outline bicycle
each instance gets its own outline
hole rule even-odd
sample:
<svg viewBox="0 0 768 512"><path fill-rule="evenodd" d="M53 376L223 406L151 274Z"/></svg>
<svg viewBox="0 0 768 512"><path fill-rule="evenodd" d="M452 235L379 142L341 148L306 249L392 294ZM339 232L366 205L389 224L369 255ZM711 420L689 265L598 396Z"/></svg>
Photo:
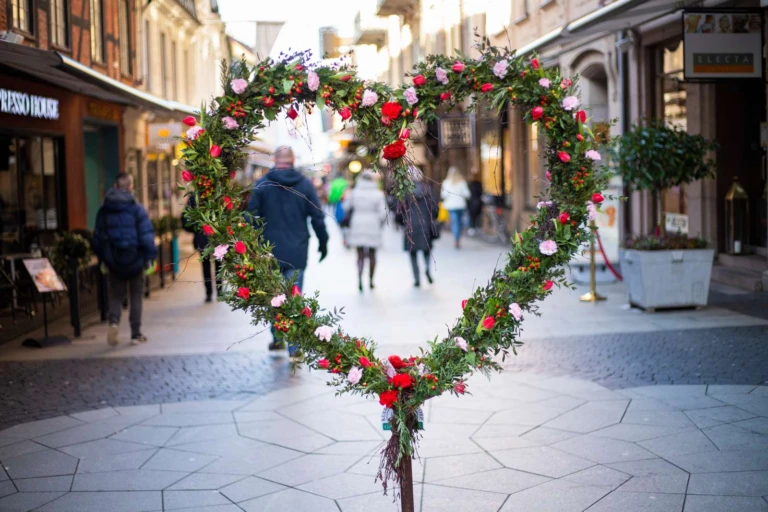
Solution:
<svg viewBox="0 0 768 512"><path fill-rule="evenodd" d="M480 220L480 228L479 232L480 238L489 243L499 243L505 245L509 243L509 235L507 231L505 209L499 204L500 198L486 194L482 196L483 208Z"/></svg>

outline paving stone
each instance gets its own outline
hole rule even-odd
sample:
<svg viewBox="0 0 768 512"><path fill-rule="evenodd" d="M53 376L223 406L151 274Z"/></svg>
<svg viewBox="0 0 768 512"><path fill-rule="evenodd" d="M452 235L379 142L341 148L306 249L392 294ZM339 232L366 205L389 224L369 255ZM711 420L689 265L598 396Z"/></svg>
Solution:
<svg viewBox="0 0 768 512"><path fill-rule="evenodd" d="M423 489L422 508L422 512L452 512L458 510L476 510L480 511L491 510L498 510L507 498L504 494L479 491L475 490L461 489L436 485L424 484Z"/></svg>
<svg viewBox="0 0 768 512"><path fill-rule="evenodd" d="M475 439L480 438L494 438L515 436L519 436L532 430L532 426L502 425L490 425L486 424L475 430L471 437Z"/></svg>
<svg viewBox="0 0 768 512"><path fill-rule="evenodd" d="M271 481L290 486L296 486L344 472L358 461L359 457L349 456L308 454L273 468L256 476L263 476Z"/></svg>
<svg viewBox="0 0 768 512"><path fill-rule="evenodd" d="M191 443L196 443L213 440L218 440L229 437L236 437L240 435L235 424L217 425L179 428L177 432L166 444L166 446L172 446Z"/></svg>
<svg viewBox="0 0 768 512"><path fill-rule="evenodd" d="M572 438L577 435L576 433L563 431L546 427L537 427L519 436L525 439L541 445L549 445Z"/></svg>
<svg viewBox="0 0 768 512"><path fill-rule="evenodd" d="M616 490L619 492L659 493L678 494L684 494L688 485L689 475L684 473L678 474L660 474L644 476L635 476Z"/></svg>
<svg viewBox="0 0 768 512"><path fill-rule="evenodd" d="M230 503L226 505L218 505L198 507L194 507L182 509L180 509L184 512L242 512L242 509L235 505Z"/></svg>
<svg viewBox="0 0 768 512"><path fill-rule="evenodd" d="M244 400L202 400L198 401L187 401L161 404L162 414L187 413L231 412L238 408L245 406L248 402Z"/></svg>
<svg viewBox="0 0 768 512"><path fill-rule="evenodd" d="M727 423L731 423L752 418L754 417L754 414L734 406L724 406L705 409L686 411L686 415L701 429Z"/></svg>
<svg viewBox="0 0 768 512"><path fill-rule="evenodd" d="M331 444L333 440L291 420L280 420L255 423L241 424L239 428L241 436L261 441L272 443L299 451L310 452Z"/></svg>
<svg viewBox="0 0 768 512"><path fill-rule="evenodd" d="M644 512L682 512L685 495L683 494L641 493L615 491L603 498L592 507L590 508L590 512L640 511Z"/></svg>
<svg viewBox="0 0 768 512"><path fill-rule="evenodd" d="M7 473L12 479L67 475L75 472L77 466L78 460L75 458L60 452L52 450L39 451L3 460L3 464Z"/></svg>
<svg viewBox="0 0 768 512"><path fill-rule="evenodd" d="M743 471L768 471L768 450L742 450L740 451L719 451L675 456L669 457L669 461L683 469L692 473Z"/></svg>
<svg viewBox="0 0 768 512"><path fill-rule="evenodd" d="M703 496L689 495L686 499L684 512L764 512L768 511L768 502L761 498L755 497L715 496Z"/></svg>
<svg viewBox="0 0 768 512"><path fill-rule="evenodd" d="M337 442L314 451L313 453L320 454L351 455L369 455L380 450L384 444L383 442L369 441L351 441L349 442Z"/></svg>
<svg viewBox="0 0 768 512"><path fill-rule="evenodd" d="M240 507L247 512L284 512L289 510L301 511L306 510L314 512L338 512L339 509L333 501L316 495L307 493L294 489L286 489L273 493L269 494L250 500L239 503Z"/></svg>
<svg viewBox="0 0 768 512"><path fill-rule="evenodd" d="M346 470L346 473L348 473L367 476L374 480L378 473L381 458L377 455L372 456L366 456L361 459L355 464ZM426 459L422 458L412 460L412 469L414 480L414 482L422 482L425 470Z"/></svg>
<svg viewBox="0 0 768 512"><path fill-rule="evenodd" d="M37 510L41 512L74 512L97 511L122 512L156 512L162 510L162 501L161 492L71 492Z"/></svg>
<svg viewBox="0 0 768 512"><path fill-rule="evenodd" d="M763 417L755 418L743 421L736 422L732 424L733 426L765 435L768 435L768 418Z"/></svg>
<svg viewBox="0 0 768 512"><path fill-rule="evenodd" d="M28 512L32 510L38 510L38 508L64 495L62 492L29 492L25 493L18 493L12 494L0 499L0 509L4 512ZM76 512L82 512L82 509L76 509Z"/></svg>
<svg viewBox="0 0 768 512"><path fill-rule="evenodd" d="M608 466L623 473L637 477L642 477L660 475L669 476L680 475L687 476L687 473L676 466L662 459L652 459L648 460L643 460L610 464Z"/></svg>
<svg viewBox="0 0 768 512"><path fill-rule="evenodd" d="M681 411L657 410L648 410L644 411L634 410L628 410L621 421L624 423L655 426L662 427L670 427L689 428L695 426L685 414Z"/></svg>
<svg viewBox="0 0 768 512"><path fill-rule="evenodd" d="M13 481L20 492L40 492L69 491L73 481L73 476L54 476L52 477L33 478L23 479L18 479Z"/></svg>
<svg viewBox="0 0 768 512"><path fill-rule="evenodd" d="M232 501L237 503L282 490L285 486L259 478L251 476L225 486L220 489L221 493ZM344 475L337 475L336 478L340 478Z"/></svg>
<svg viewBox="0 0 768 512"><path fill-rule="evenodd" d="M237 423L247 423L265 421L272 421L284 419L284 417L272 411L238 411L233 414Z"/></svg>
<svg viewBox="0 0 768 512"><path fill-rule="evenodd" d="M25 454L47 450L48 448L36 442L27 440L23 440L0 447L0 461Z"/></svg>
<svg viewBox="0 0 768 512"><path fill-rule="evenodd" d="M0 482L0 498L13 494L17 492L17 488L15 487L13 482L9 480L4 481Z"/></svg>
<svg viewBox="0 0 768 512"><path fill-rule="evenodd" d="M380 487L378 491L364 495L337 500L337 503L342 512L400 512L400 501L394 499L394 492L391 488L385 496ZM417 504L421 504L422 485L418 484L414 486L414 500Z"/></svg>
<svg viewBox="0 0 768 512"><path fill-rule="evenodd" d="M561 415L561 411L555 408L547 407L534 403L494 413L488 422L489 425L519 425L538 426Z"/></svg>
<svg viewBox="0 0 768 512"><path fill-rule="evenodd" d="M167 490L215 490L224 488L224 487L241 480L246 477L239 475L227 475L200 472L192 474L169 487Z"/></svg>
<svg viewBox="0 0 768 512"><path fill-rule="evenodd" d="M593 467L562 477L562 480L588 486L593 486L606 487L612 490L623 484L632 477L627 474L610 468L605 466L593 466Z"/></svg>
<svg viewBox="0 0 768 512"><path fill-rule="evenodd" d="M500 468L436 481L435 483L442 486L452 487L510 494L544 483L550 480L549 478L505 468Z"/></svg>
<svg viewBox="0 0 768 512"><path fill-rule="evenodd" d="M486 450L501 450L532 447L535 446L539 446L539 444L522 437L489 437L487 438L474 438L475 443L476 443Z"/></svg>
<svg viewBox="0 0 768 512"><path fill-rule="evenodd" d="M145 469L95 473L79 473L75 476L72 491L143 491L162 490L177 482L189 474L185 472L146 470Z"/></svg>
<svg viewBox="0 0 768 512"><path fill-rule="evenodd" d="M157 452L157 449L146 449L141 451L112 454L94 455L89 455L81 458L77 471L79 473L90 473L138 469Z"/></svg>
<svg viewBox="0 0 768 512"><path fill-rule="evenodd" d="M692 431L695 427L665 427L646 425L640 425L628 423L619 423L591 433L591 435L633 442L643 441L663 437L684 431Z"/></svg>
<svg viewBox="0 0 768 512"><path fill-rule="evenodd" d="M233 456L221 458L205 468L205 472L221 474L248 475L254 475L265 470L279 465L285 462L302 456L302 453L280 447L267 445L237 457Z"/></svg>
<svg viewBox="0 0 768 512"><path fill-rule="evenodd" d="M736 405L740 408L759 416L768 416L768 395L762 394L759 395L752 394L744 396L743 400L741 395L734 395L739 399L733 399L728 402ZM724 401L729 401L724 398L720 398Z"/></svg>
<svg viewBox="0 0 768 512"><path fill-rule="evenodd" d="M666 458L671 456L716 451L717 447L712 443L708 437L699 431L686 431L679 433L664 437L638 442L639 445L661 457Z"/></svg>
<svg viewBox="0 0 768 512"><path fill-rule="evenodd" d="M727 395L734 394L749 394L758 387L754 385L714 385L708 385L706 394L710 396L722 395L723 394Z"/></svg>
<svg viewBox="0 0 768 512"><path fill-rule="evenodd" d="M691 475L688 492L690 494L724 495L737 496L761 496L768 495L768 471L750 471L746 472L733 472L717 473L695 474Z"/></svg>
<svg viewBox="0 0 768 512"><path fill-rule="evenodd" d="M112 407L116 412L122 416L141 417L147 418L161 413L160 404L151 404L147 405L140 405L124 406Z"/></svg>
<svg viewBox="0 0 768 512"><path fill-rule="evenodd" d="M563 480L555 480L511 495L498 512L582 512L610 492L610 488L606 487L589 486Z"/></svg>
<svg viewBox="0 0 768 512"><path fill-rule="evenodd" d="M136 443L125 442L111 439L102 439L83 443L72 446L64 447L59 450L79 458L96 457L106 455L112 455L147 450L147 446Z"/></svg>
<svg viewBox="0 0 768 512"><path fill-rule="evenodd" d="M199 470L217 459L219 457L207 455L168 449L161 449L143 465L141 469L150 469L168 471L194 472Z"/></svg>
<svg viewBox="0 0 768 512"><path fill-rule="evenodd" d="M704 432L709 439L721 450L768 449L768 436L761 434L733 425L720 425L718 426L705 429Z"/></svg>
<svg viewBox="0 0 768 512"><path fill-rule="evenodd" d="M176 445L168 448L191 453L209 454L210 455L246 458L256 453L261 449L268 445L262 442L241 437L224 437L220 439Z"/></svg>
<svg viewBox="0 0 768 512"><path fill-rule="evenodd" d="M142 422L143 425L152 426L186 427L208 425L212 425L234 423L234 418L230 412L205 412L203 413L173 413L154 416Z"/></svg>
<svg viewBox="0 0 768 512"><path fill-rule="evenodd" d="M83 422L73 418L64 416L59 416L54 418L26 423L9 428L0 432L0 436L10 438L30 439L77 426L83 424Z"/></svg>
<svg viewBox="0 0 768 512"><path fill-rule="evenodd" d="M612 400L614 401L596 402L589 402L556 418L551 421L544 423L544 426L557 429L582 433L586 433L619 423L626 410L629 400Z"/></svg>
<svg viewBox="0 0 768 512"><path fill-rule="evenodd" d="M305 484L298 487L298 489L336 500L376 492L382 492L381 482L374 482L375 479L367 476L349 473L344 473Z"/></svg>
<svg viewBox="0 0 768 512"><path fill-rule="evenodd" d="M473 425L451 424L433 424L422 439L419 448L419 454L422 458L426 458L474 453L478 453L484 451L469 438L478 428Z"/></svg>
<svg viewBox="0 0 768 512"><path fill-rule="evenodd" d="M477 473L503 467L494 459L486 453L479 453L477 454L472 454L442 457L427 459L426 464L425 482L434 482L438 480Z"/></svg>
<svg viewBox="0 0 768 512"><path fill-rule="evenodd" d="M110 407L88 411L72 414L69 415L76 419L87 423L105 420L119 415L117 411Z"/></svg>
<svg viewBox="0 0 768 512"><path fill-rule="evenodd" d="M95 440L103 439L117 432L120 428L113 425L102 423L92 423L77 426L72 428L43 436L35 438L35 441L51 448L60 448Z"/></svg>
<svg viewBox="0 0 768 512"><path fill-rule="evenodd" d="M528 448L490 452L493 456L508 468L524 471L547 477L558 478L594 466L593 462L572 455L565 452L548 447Z"/></svg>
<svg viewBox="0 0 768 512"><path fill-rule="evenodd" d="M630 442L593 436L586 435L577 437L552 445L553 448L567 452L586 460L590 460L597 463L605 464L636 460L649 459L656 458L656 455Z"/></svg>
<svg viewBox="0 0 768 512"><path fill-rule="evenodd" d="M219 505L231 505L231 503L227 498L217 491L207 490L198 490L192 491L188 490L178 491L172 491L168 490L163 492L163 510L189 509L192 508L201 508Z"/></svg>
<svg viewBox="0 0 768 512"><path fill-rule="evenodd" d="M335 441L378 441L384 439L381 430L376 430L364 417L336 412L323 412L321 413L314 413L295 420L298 424ZM252 431L250 425L241 425L240 432ZM279 425L283 422L276 422L275 425ZM256 425L265 425L265 423L260 423Z"/></svg>
<svg viewBox="0 0 768 512"><path fill-rule="evenodd" d="M119 432L112 436L111 439L153 446L162 446L180 429L173 427L155 427L136 425Z"/></svg>
<svg viewBox="0 0 768 512"><path fill-rule="evenodd" d="M0 466L0 482L5 481L10 479L2 466Z"/></svg>

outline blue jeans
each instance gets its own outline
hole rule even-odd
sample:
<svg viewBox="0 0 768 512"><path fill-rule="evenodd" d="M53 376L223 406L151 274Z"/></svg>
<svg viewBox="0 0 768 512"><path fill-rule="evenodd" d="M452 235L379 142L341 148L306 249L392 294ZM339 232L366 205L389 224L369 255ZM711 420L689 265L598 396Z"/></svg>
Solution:
<svg viewBox="0 0 768 512"><path fill-rule="evenodd" d="M464 213L464 209L458 209L454 210L449 210L448 212L450 217L451 229L454 237L456 241L459 241L462 231L462 218Z"/></svg>
<svg viewBox="0 0 768 512"><path fill-rule="evenodd" d="M304 269L284 268L280 268L286 282L291 282L295 280L295 284L303 291L303 285ZM271 326L271 332L274 340L278 341L278 337L282 337L282 335L278 336L277 332L273 326ZM288 345L289 354L293 355L297 347L289 342Z"/></svg>

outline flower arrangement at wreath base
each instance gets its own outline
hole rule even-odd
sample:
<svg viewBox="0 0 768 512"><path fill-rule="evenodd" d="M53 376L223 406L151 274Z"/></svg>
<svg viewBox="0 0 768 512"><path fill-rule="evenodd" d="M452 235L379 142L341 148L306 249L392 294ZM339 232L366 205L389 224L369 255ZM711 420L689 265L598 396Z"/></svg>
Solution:
<svg viewBox="0 0 768 512"><path fill-rule="evenodd" d="M201 257L216 253L232 289L222 300L251 314L255 322L271 324L299 347L300 363L328 374L340 393L351 393L375 400L392 411L392 437L384 450L379 474L386 488L388 481L400 482L417 444L415 413L429 399L449 392L457 397L471 391L465 380L472 374L502 370L503 359L522 345L518 338L525 313L537 311L536 302L545 299L556 285L566 285L563 267L591 235L587 223L592 197L606 185L607 176L588 155L599 146L579 112L574 82L554 69L544 69L536 59L517 58L510 51L480 43L480 58L430 55L412 70L413 84L394 89L385 84L363 81L349 64L313 64L309 53L301 52L265 60L253 67L241 61L225 68L225 94L215 99L190 126L182 159L186 190L196 196L196 207L186 211L188 222L207 233L211 241ZM460 316L444 336L432 339L420 354L379 354L374 340L343 331L340 311L322 308L317 293L302 293L285 281L262 233L263 225L241 213L241 188L229 177L243 157L243 149L255 132L290 109L327 109L354 123L356 136L377 149L388 165L376 170L386 174L394 195L404 200L413 190L404 136L416 120L428 123L438 119L438 108L450 108L467 100L499 110L510 104L521 110L530 123L536 118L549 143L541 151L550 184L543 207L531 219L531 228L514 235L507 262L455 309Z"/></svg>

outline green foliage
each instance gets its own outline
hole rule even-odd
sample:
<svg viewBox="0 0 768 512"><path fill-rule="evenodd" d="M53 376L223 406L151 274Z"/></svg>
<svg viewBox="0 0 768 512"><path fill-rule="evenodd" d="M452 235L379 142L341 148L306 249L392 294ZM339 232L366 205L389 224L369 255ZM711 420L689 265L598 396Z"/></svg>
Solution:
<svg viewBox="0 0 768 512"><path fill-rule="evenodd" d="M66 232L62 234L57 234L53 245L50 251L49 256L51 263L59 275L66 279L71 275L74 264L79 268L87 268L90 262L92 254L89 232Z"/></svg>
<svg viewBox="0 0 768 512"><path fill-rule="evenodd" d="M689 238L683 235L669 235L665 236L649 235L646 235L633 238L624 243L624 248L644 251L669 250L704 249L707 247L707 241L702 238Z"/></svg>
<svg viewBox="0 0 768 512"><path fill-rule="evenodd" d="M632 130L620 138L619 143L612 151L618 174L622 176L625 184L635 190L646 190L659 191L714 176L716 165L709 155L718 149L718 144L699 135L691 135L677 126L670 125L661 120L651 120L645 124L634 126Z"/></svg>

